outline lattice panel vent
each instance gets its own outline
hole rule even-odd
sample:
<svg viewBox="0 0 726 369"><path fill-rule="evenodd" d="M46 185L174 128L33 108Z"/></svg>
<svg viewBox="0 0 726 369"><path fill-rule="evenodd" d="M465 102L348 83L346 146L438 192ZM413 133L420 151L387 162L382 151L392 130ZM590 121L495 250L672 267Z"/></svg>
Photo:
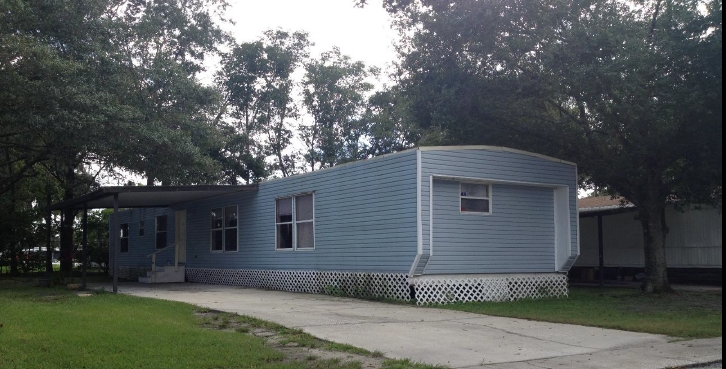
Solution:
<svg viewBox="0 0 726 369"><path fill-rule="evenodd" d="M382 298L409 301L410 297L408 279L407 274L383 273L362 273L321 271L265 270L212 269L186 268L186 274L189 282L243 286L247 287L296 292L310 293L369 298Z"/></svg>
<svg viewBox="0 0 726 369"><path fill-rule="evenodd" d="M118 278L130 280L137 280L141 276L146 276L147 270L151 269L140 267L129 267L119 266L118 271ZM110 272L113 276L113 268L111 268Z"/></svg>
<svg viewBox="0 0 726 369"><path fill-rule="evenodd" d="M563 274L534 274L530 275L488 276L465 278L448 278L444 276L437 278L429 278L413 279L412 284L414 285L417 304L421 305L432 304L444 304L456 302L487 301L510 301L527 298L559 297L568 295L567 277Z"/></svg>

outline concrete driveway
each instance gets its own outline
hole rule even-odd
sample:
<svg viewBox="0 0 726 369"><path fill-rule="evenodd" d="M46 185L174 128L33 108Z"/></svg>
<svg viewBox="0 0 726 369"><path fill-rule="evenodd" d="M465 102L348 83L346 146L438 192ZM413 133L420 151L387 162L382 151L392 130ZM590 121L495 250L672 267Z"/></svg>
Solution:
<svg viewBox="0 0 726 369"><path fill-rule="evenodd" d="M237 313L275 322L288 327L300 329L316 337L380 352L391 358L406 358L429 364L439 364L454 368L619 368L658 369L722 360L722 338L673 342L665 336L579 326L496 317L439 309L380 303L346 298L261 290L227 286L195 284L178 284L154 285L130 283L120 285L119 292L131 295L185 302L217 310Z"/></svg>

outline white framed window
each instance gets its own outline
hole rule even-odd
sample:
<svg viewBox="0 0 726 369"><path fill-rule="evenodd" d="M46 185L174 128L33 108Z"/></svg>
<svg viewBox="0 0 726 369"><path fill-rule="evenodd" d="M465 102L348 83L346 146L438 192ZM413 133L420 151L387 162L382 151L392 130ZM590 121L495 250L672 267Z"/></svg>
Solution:
<svg viewBox="0 0 726 369"><path fill-rule="evenodd" d="M314 205L314 198L313 194L304 194L300 195L290 196L276 199L276 219L275 223L276 239L276 250L314 250L315 246Z"/></svg>
<svg viewBox="0 0 726 369"><path fill-rule="evenodd" d="M238 212L237 206L226 206L212 209L211 214L211 252L234 252L238 251Z"/></svg>
<svg viewBox="0 0 726 369"><path fill-rule="evenodd" d="M120 250L118 250L122 253L128 253L129 251L129 224L120 224Z"/></svg>
<svg viewBox="0 0 726 369"><path fill-rule="evenodd" d="M489 184L468 182L460 182L460 209L461 213L486 214L491 214L491 185Z"/></svg>

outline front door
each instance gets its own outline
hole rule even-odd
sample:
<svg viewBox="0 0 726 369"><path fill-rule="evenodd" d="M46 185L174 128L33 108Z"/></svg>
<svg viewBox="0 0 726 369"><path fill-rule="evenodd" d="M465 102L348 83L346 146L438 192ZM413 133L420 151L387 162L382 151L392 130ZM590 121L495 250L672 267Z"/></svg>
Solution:
<svg viewBox="0 0 726 369"><path fill-rule="evenodd" d="M186 228L187 210L180 210L175 213L175 235L177 259L180 264L185 265L186 261L186 244L187 232Z"/></svg>

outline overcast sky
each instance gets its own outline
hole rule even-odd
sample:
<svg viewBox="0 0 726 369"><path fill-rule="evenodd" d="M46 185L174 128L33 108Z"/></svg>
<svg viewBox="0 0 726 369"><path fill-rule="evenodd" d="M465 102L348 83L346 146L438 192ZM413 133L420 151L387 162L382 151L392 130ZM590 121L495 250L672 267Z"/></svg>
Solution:
<svg viewBox="0 0 726 369"><path fill-rule="evenodd" d="M316 44L311 50L311 56L316 56L337 46L341 49L342 53L350 56L355 60L363 61L367 65L383 68L394 60L395 52L392 46L396 34L390 27L390 18L381 5L381 0L370 0L368 5L362 9L354 6L354 0L240 0L231 2L231 7L226 13L236 24L228 29L239 42L253 41L259 38L265 30L279 28L291 31L305 31L309 33L309 40Z"/></svg>

